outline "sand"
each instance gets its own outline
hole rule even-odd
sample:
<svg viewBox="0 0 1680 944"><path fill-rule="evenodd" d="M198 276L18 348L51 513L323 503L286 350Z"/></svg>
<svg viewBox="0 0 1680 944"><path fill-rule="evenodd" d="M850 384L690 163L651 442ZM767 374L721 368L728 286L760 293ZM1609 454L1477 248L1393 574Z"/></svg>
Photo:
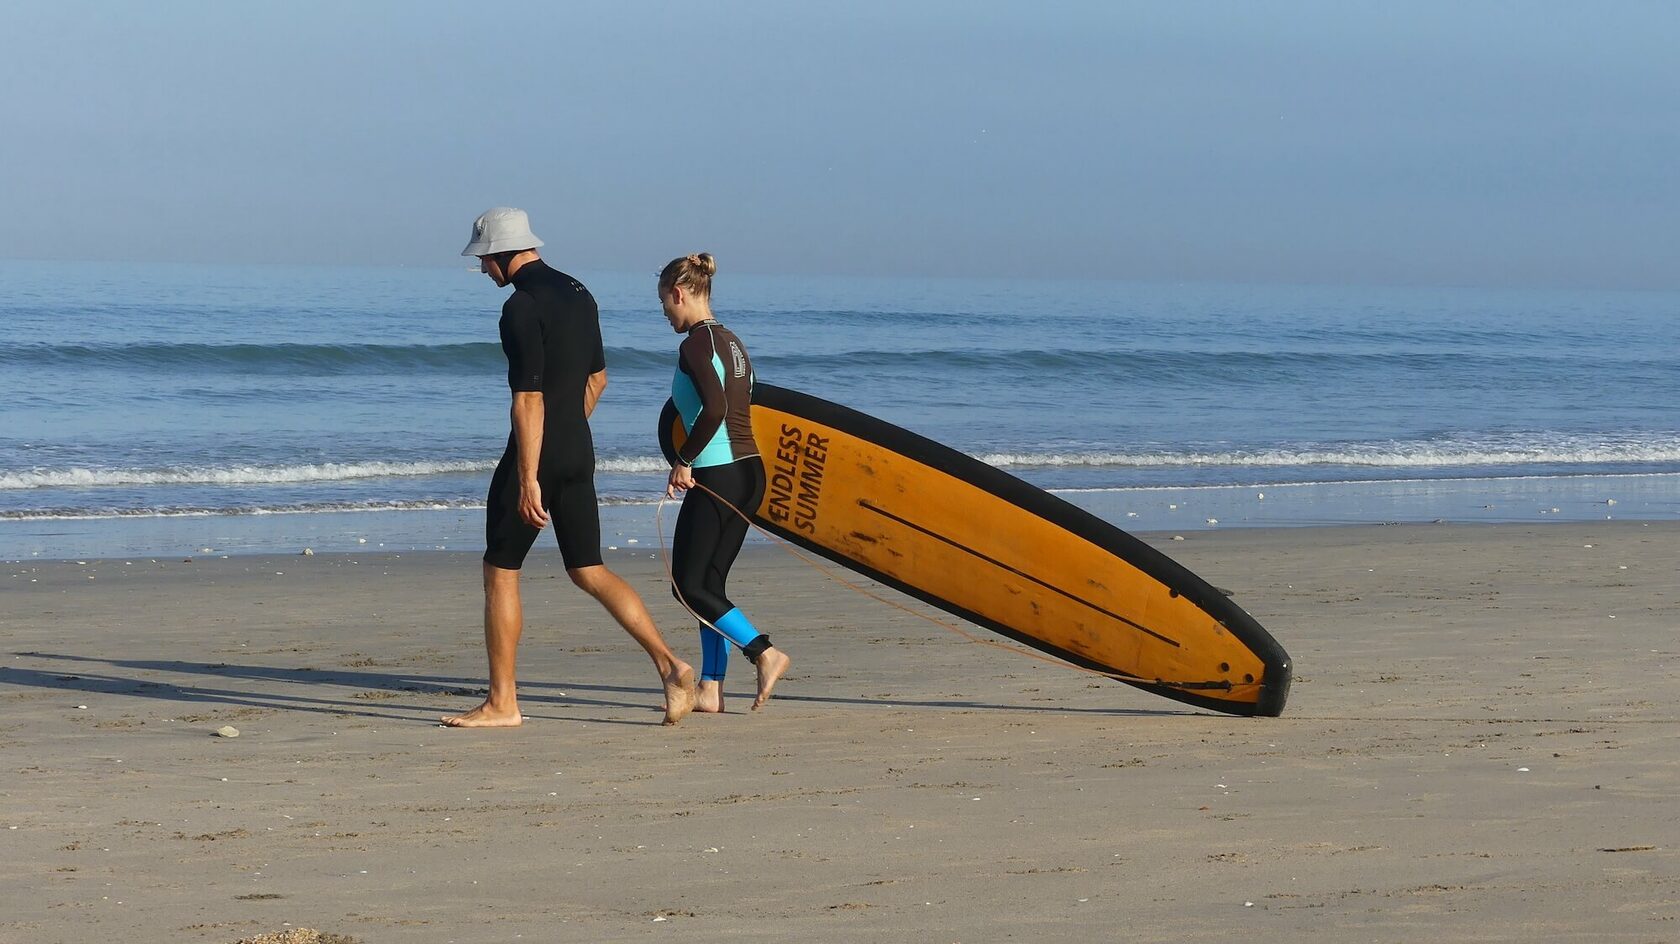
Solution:
<svg viewBox="0 0 1680 944"><path fill-rule="evenodd" d="M1680 941L1680 579L1680 523L1364 527L1228 531L1148 538L1234 596L1287 646L1299 667L1292 700L1280 720L1204 714L1128 687L964 642L934 624L843 589L772 548L751 549L737 569L733 595L796 661L768 711L750 714L751 667L735 660L728 713L662 728L650 665L543 553L527 569L522 701L529 723L513 731L445 731L435 716L472 706L483 682L476 557L452 553L5 564L0 578L0 942L234 941L303 927L364 942L637 941L688 938L770 941L1535 941ZM674 645L693 655L696 637L664 591L660 563L642 553L609 561L643 591Z"/></svg>

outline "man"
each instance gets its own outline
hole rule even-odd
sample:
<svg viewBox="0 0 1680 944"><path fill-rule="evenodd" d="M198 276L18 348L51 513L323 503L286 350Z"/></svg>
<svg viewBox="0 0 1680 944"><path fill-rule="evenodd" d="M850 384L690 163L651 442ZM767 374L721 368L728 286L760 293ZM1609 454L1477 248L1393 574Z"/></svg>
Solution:
<svg viewBox="0 0 1680 944"><path fill-rule="evenodd" d="M483 575L485 594L484 628L489 667L489 695L479 707L441 720L453 727L510 727L523 723L516 697L516 649L523 628L518 576L525 557L542 529L551 522L571 581L595 598L652 657L665 692L665 724L675 724L693 708L696 684L692 668L672 654L636 591L602 564L598 507L593 483L594 455L588 419L607 381L596 303L583 284L545 264L536 251L541 245L522 210L500 207L485 212L474 222L472 240L461 254L480 258L481 269L499 288L511 284L516 289L503 305L500 330L512 396L512 433L489 490Z"/></svg>

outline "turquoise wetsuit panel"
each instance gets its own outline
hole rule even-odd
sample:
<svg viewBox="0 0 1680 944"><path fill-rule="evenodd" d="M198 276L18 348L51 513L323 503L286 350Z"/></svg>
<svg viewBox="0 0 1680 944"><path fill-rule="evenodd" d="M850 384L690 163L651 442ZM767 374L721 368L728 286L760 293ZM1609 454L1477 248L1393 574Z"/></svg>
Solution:
<svg viewBox="0 0 1680 944"><path fill-rule="evenodd" d="M672 398L682 418L685 431L691 433L702 412L703 398L693 379L680 366L673 377ZM690 464L695 467L703 467L728 464L737 460L728 435L717 435L725 431L720 428ZM721 359L714 353L710 359L710 366L721 387L725 374Z"/></svg>
<svg viewBox="0 0 1680 944"><path fill-rule="evenodd" d="M678 452L679 459L692 467L704 467L726 465L759 455L751 424L752 368L743 345L731 331L711 320L692 327L680 346L678 364L672 380L672 397L689 437Z"/></svg>

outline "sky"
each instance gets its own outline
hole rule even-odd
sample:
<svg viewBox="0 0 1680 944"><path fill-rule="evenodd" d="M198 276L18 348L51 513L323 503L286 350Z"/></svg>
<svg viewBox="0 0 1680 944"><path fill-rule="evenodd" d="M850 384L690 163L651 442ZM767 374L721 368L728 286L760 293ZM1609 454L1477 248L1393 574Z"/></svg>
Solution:
<svg viewBox="0 0 1680 944"><path fill-rule="evenodd" d="M1085 2L708 0L704 3L596 2L100 2L0 0L0 258L453 265L478 212L499 204L526 208L550 258L579 269L651 270L672 256L706 249L736 271L806 274L1680 289L1680 4L1669 2Z"/></svg>

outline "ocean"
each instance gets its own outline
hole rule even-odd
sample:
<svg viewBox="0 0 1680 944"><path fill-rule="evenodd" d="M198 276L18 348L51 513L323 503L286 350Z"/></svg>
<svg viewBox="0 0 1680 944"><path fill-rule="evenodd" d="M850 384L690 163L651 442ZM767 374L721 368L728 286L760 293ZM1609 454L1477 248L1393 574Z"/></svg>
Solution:
<svg viewBox="0 0 1680 944"><path fill-rule="evenodd" d="M1666 293L761 276L731 274L726 257L713 300L719 317L748 343L759 379L847 404L977 456L1132 530L1436 521L1671 520L1680 515L1680 294ZM481 547L483 493L508 435L505 364L496 336L502 291L464 263L443 269L0 262L0 559L127 555ZM650 548L665 469L653 435L678 343L659 312L652 269L642 273L575 271L600 301L610 383L593 421L607 541Z"/></svg>

